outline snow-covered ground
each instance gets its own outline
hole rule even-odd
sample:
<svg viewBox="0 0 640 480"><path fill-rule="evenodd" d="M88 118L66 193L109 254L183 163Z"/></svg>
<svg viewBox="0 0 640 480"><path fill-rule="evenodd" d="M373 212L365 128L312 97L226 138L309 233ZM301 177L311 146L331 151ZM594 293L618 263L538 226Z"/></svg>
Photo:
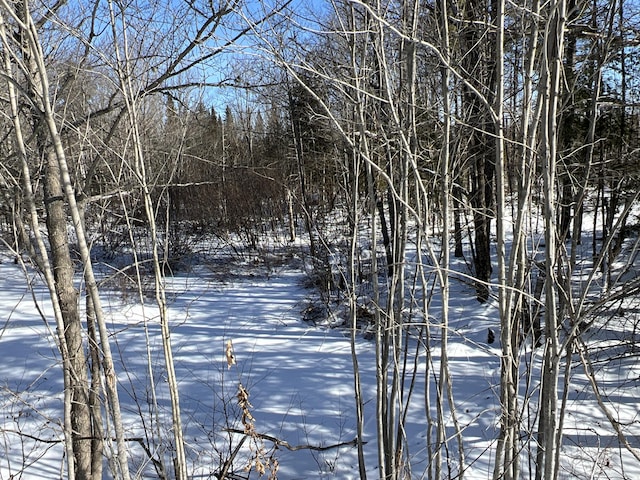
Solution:
<svg viewBox="0 0 640 480"><path fill-rule="evenodd" d="M274 454L279 463L278 478L285 480L317 478L359 479L356 448L351 443L356 437L352 356L348 332L303 322L303 311L318 298L315 291L306 287L300 262L289 260L267 274L250 262L236 262L227 276L203 265L167 279L172 336L192 478L212 478L243 437L228 430L243 429L236 397L240 383L249 391L256 431L300 448L280 447ZM59 356L53 341L55 325L47 326L37 309L51 322L45 287L33 271L26 276L7 256L2 257L0 273L0 479L44 479L64 477L62 421L62 376ZM463 428L466 479L491 479L493 454L498 431L500 358L500 343L487 344L487 328L497 329L499 322L495 304L478 304L471 285L453 280L450 311L449 356L457 418ZM121 399L128 439L143 438L154 455L161 455L166 445L149 440L159 427L160 437L169 438L170 415L157 313L150 297L143 309L135 294L104 290L104 298L119 375ZM625 450L601 409L575 355L566 417L561 478L640 479L640 462ZM637 360L637 312L630 310L591 328L592 362L602 390L604 404L626 434L631 446L640 450L640 367ZM435 406L434 376L438 373L439 343L432 341L432 363L427 372L425 351L419 350L413 399L407 414L407 432L412 478L423 478L429 464L424 385L430 385L431 405ZM377 478L375 351L374 342L359 335L356 343L365 405L365 452L369 478ZM145 478L155 478L147 455L131 440L133 472ZM153 366L160 422L152 423L149 363ZM523 478L529 478L534 452L523 451ZM237 363L228 369L225 349L231 339ZM238 454L232 468L244 479L245 456ZM541 350L524 354L524 362L538 361ZM527 388L535 400L537 376L534 367L533 384ZM264 438L266 454L272 453L273 442ZM455 441L451 439L451 459L457 458ZM308 447L335 447L319 451ZM522 378L523 395L528 383ZM450 423L447 434L455 433Z"/></svg>

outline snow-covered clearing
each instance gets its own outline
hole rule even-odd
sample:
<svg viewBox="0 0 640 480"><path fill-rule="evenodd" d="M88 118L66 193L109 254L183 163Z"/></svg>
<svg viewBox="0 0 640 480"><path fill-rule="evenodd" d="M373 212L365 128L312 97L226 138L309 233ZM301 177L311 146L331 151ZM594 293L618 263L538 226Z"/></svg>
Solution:
<svg viewBox="0 0 640 480"><path fill-rule="evenodd" d="M303 322L303 311L318 298L315 290L306 288L300 260L293 257L268 270L257 268L252 260L236 261L225 275L206 265L167 278L172 336L192 478L212 478L244 436L229 430L243 429L236 397L240 383L248 390L257 432L288 443L274 451L270 438L263 439L266 454L274 453L279 463L278 478L285 480L317 478L359 479L356 447L352 443L356 435L352 357L348 332ZM21 269L7 254L0 265L0 479L64 478L62 439L62 372L51 329L46 325L33 302L50 319L46 288L32 270L28 274L34 297ZM170 438L170 403L166 388L157 311L150 297L143 309L135 294L104 290L104 302L111 321L112 342L118 369L122 407L131 448L133 471L142 478L154 478L154 469L139 442L145 443L154 457L163 454L164 445L156 438ZM499 327L495 304L478 304L471 285L453 280L451 296L449 354L457 416L463 430L467 479L491 479L493 450L498 432L499 406L500 344L487 344L487 330ZM564 429L562 478L640 478L640 462L624 449L597 401L575 353ZM604 404L626 434L631 447L640 449L640 367L637 361L638 312L629 308L590 330L592 366L600 383ZM434 408L440 342L431 340L432 365L427 367L427 356L412 338L410 351L418 351L417 359L409 358L407 369L417 364L415 387L407 419L412 478L421 479L429 466L427 415L424 410L426 385ZM366 459L370 478L377 478L375 350L374 341L359 335L356 344L363 385L365 408ZM237 455L231 469L242 478L258 478L257 473L244 471L246 449ZM153 421L149 362L153 367L160 422ZM522 478L528 478L536 449L523 450ZM537 375L535 367L531 386L522 378L523 394L535 402ZM224 348L231 339L237 363L228 368ZM456 474L457 445L450 440L451 474ZM540 351L525 353L523 362L539 361ZM439 302L434 298L433 311L436 316ZM524 412L533 406L523 401ZM446 431L453 437L453 422Z"/></svg>

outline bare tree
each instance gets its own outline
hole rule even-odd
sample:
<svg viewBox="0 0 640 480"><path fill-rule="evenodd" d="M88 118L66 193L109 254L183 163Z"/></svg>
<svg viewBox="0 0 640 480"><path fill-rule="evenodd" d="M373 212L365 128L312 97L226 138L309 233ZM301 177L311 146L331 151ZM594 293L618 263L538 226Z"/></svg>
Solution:
<svg viewBox="0 0 640 480"><path fill-rule="evenodd" d="M61 346L63 354L68 360L70 396L65 399L69 402L66 413L70 423L74 465L68 470L78 478L95 478L94 475L101 475L101 461L93 457L102 453L92 451L94 431L103 432L98 425L102 419L92 419L92 415L96 410L91 408L85 357L83 347L83 333L78 306L78 298L74 283L74 271L71 259L70 244L67 234L67 207L72 218L82 262L87 291L90 296L95 317L100 333L106 388L117 443L119 475L125 479L129 478L128 463L114 370L104 316L101 307L84 228L70 177L65 153L54 114L50 97L48 74L41 45L31 11L27 2L11 5L3 1L2 8L17 26L20 33L18 46L9 43L7 36L3 35L5 51L11 53L6 56L20 65L28 86L26 94L36 120L37 149L45 160L47 167L45 178L45 203L53 272L50 288L59 305L65 341ZM17 119L15 125L18 143L23 143ZM15 77L11 74L8 81L13 82Z"/></svg>
<svg viewBox="0 0 640 480"><path fill-rule="evenodd" d="M560 79L562 68L562 57L566 17L566 2L561 0L548 6L550 22L544 34L545 42L545 60L543 64L543 80L541 90L543 104L542 125L541 130L543 154L542 172L545 192L544 201L545 236L545 274L546 278L545 305L545 344L540 404L538 469L535 478L555 479L559 470L554 455L558 446L558 413L557 394L561 354L559 339L561 322L557 302L557 246L556 209L557 205L555 195L558 138L557 131L557 110L561 92Z"/></svg>

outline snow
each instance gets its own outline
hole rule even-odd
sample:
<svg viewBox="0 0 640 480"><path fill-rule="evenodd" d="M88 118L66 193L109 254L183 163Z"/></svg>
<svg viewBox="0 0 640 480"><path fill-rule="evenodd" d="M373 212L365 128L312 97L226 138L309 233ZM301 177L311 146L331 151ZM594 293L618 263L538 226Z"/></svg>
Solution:
<svg viewBox="0 0 640 480"><path fill-rule="evenodd" d="M317 300L317 292L305 286L305 277L299 262L289 261L266 273L249 261L235 264L226 276L204 266L167 278L170 322L190 472L194 478L211 478L243 436L230 430L243 428L236 396L240 383L248 390L256 431L296 446L346 445L326 450L274 448L267 438L263 446L279 460L278 479L359 479L356 447L348 443L356 438L353 369L349 332L303 321L303 310ZM38 312L39 308L51 323L46 287L34 271L24 272L5 255L0 266L0 479L63 478L65 465L62 446L62 372L54 341L55 324L50 329ZM463 430L466 479L490 479L499 417L500 348L496 304L479 304L469 283L452 278L448 354L452 375L456 417ZM157 310L151 297L142 306L136 294L103 289L104 305L108 316L127 438L150 439L157 427L165 442L148 442L155 455L165 454L171 419ZM563 445L561 478L640 478L640 463L625 450L597 402L583 371L579 355L574 354ZM632 447L640 448L640 421L637 402L640 397L640 369L637 360L634 312L627 308L627 317L615 317L590 330L591 358L605 404L628 437ZM434 413L440 349L438 328L434 328L429 358L416 337L411 337L409 350L418 354L408 362L409 374L415 359L416 388L407 412L407 435L412 478L425 478L429 463L425 387ZM377 478L375 343L359 334L356 341L365 407L365 452L369 478ZM534 408L541 351L524 351L523 362L533 362L533 383L520 379L524 413ZM134 440L130 442L132 471L140 478L156 478L149 460ZM536 448L524 446L522 478L528 478ZM246 448L234 461L233 470L245 479ZM156 384L159 426L151 413L151 379ZM228 368L224 347L231 340L237 364ZM449 441L453 475L457 473L457 444ZM453 436L453 418L447 409L447 435ZM487 344L488 328L495 330L496 343ZM439 300L435 297L430 311L437 316ZM619 340L626 339L626 351ZM611 359L612 348L619 354ZM149 377L149 361L154 373Z"/></svg>

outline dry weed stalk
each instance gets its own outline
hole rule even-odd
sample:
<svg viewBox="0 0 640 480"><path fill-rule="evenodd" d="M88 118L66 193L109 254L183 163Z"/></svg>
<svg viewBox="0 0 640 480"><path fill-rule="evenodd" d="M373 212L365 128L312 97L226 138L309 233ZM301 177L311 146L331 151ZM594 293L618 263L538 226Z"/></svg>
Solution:
<svg viewBox="0 0 640 480"><path fill-rule="evenodd" d="M224 478L230 464L237 453L245 438L250 438L250 448L251 454L244 470L248 472L254 467L261 477L268 472L269 474L268 480L277 480L277 472L280 464L274 456L277 446L276 444L270 452L265 448L262 436L258 434L255 428L255 419L251 412L252 405L249 401L249 392L239 381L238 386L237 400L241 411L241 420L243 427L243 432L245 436L234 452L234 453L227 463L220 478ZM228 369L237 364L232 340L228 339L226 343L225 354Z"/></svg>
<svg viewBox="0 0 640 480"><path fill-rule="evenodd" d="M249 401L249 393L245 387L240 383L238 389L237 400L238 398L238 404L242 410L242 415L241 419L245 434L251 439L251 456L245 468L248 471L255 467L256 471L262 476L269 472L268 480L277 480L277 473L279 466L278 460L274 456L276 448L274 447L270 453L266 450L262 437L255 431L255 419L250 410L252 406Z"/></svg>
<svg viewBox="0 0 640 480"><path fill-rule="evenodd" d="M232 368L231 367L231 366L236 365L236 360L233 347L232 340L228 340L226 344L225 356L226 358L228 369Z"/></svg>

